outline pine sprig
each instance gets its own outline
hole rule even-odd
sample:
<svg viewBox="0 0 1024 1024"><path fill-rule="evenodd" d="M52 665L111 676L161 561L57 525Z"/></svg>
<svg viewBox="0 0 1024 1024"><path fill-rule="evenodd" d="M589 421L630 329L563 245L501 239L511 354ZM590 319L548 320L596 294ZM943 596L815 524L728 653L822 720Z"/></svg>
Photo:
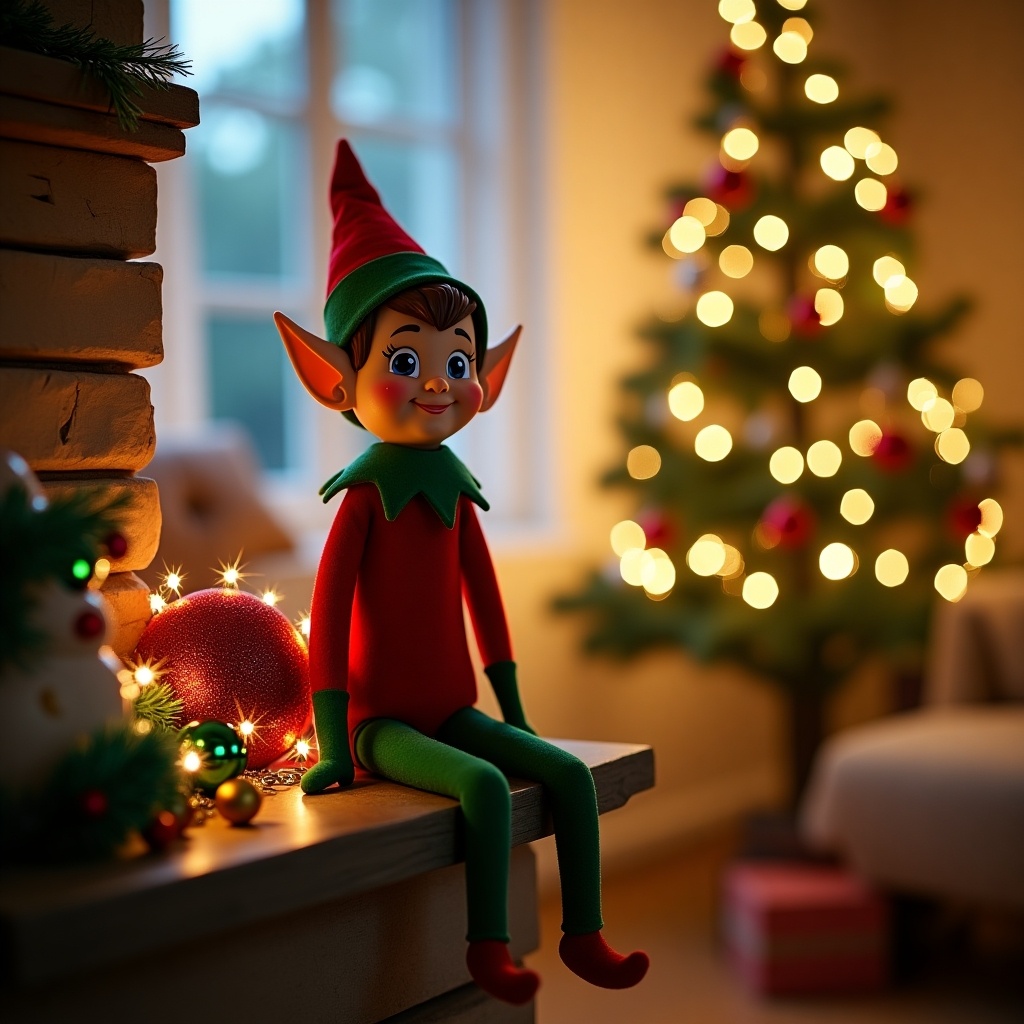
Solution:
<svg viewBox="0 0 1024 1024"><path fill-rule="evenodd" d="M48 10L37 0L6 0L0 15L0 44L64 60L77 66L107 88L121 128L126 131L136 131L142 110L137 100L144 95L144 87L167 89L172 75L191 75L191 62L185 59L176 45L162 45L159 40L148 39L142 43L121 45L96 35L90 27L78 27L68 24L55 26Z"/></svg>
<svg viewBox="0 0 1024 1024"><path fill-rule="evenodd" d="M132 712L136 719L146 721L159 730L172 730L176 728L184 705L182 700L176 696L170 686L164 683L153 683L143 687L132 705Z"/></svg>

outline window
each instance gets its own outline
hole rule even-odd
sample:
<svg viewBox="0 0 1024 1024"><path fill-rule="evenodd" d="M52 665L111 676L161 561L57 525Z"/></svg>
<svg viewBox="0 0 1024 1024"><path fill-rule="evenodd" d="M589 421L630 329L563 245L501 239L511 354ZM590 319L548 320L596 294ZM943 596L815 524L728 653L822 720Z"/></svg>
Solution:
<svg viewBox="0 0 1024 1024"><path fill-rule="evenodd" d="M278 308L320 334L331 226L327 190L336 138L348 136L389 210L422 246L485 297L493 339L518 320L540 322L542 274L531 251L535 142L528 137L534 84L527 67L535 36L536 7L516 0L165 0L148 8L150 35L168 35L193 62L203 122L187 135L188 158L160 167L161 210L158 259L165 265L165 364L152 373L158 431L196 430L221 419L243 423L253 438L271 489L294 519L314 526L316 488L371 440L368 435L315 404L303 391L285 357L270 314ZM545 518L542 447L545 411L527 384L542 362L542 337L533 331L499 404L450 442L484 482L486 494L511 522L527 526Z"/></svg>

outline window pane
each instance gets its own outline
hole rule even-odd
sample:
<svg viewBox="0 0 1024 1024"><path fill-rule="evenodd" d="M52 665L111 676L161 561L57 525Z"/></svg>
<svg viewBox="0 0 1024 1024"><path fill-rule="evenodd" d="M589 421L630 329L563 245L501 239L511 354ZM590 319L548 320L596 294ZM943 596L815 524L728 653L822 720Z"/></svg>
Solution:
<svg viewBox="0 0 1024 1024"><path fill-rule="evenodd" d="M355 140L354 147L370 181L375 185L387 209L424 249L430 255L439 260L454 274L459 274L462 261L460 168L455 154L447 147L440 145L397 143L359 137Z"/></svg>
<svg viewBox="0 0 1024 1024"><path fill-rule="evenodd" d="M290 389L287 385L293 375L275 327L269 315L256 318L214 313L208 320L207 347L211 396L211 419L240 422L252 437L264 469L282 469L286 463L286 395Z"/></svg>
<svg viewBox="0 0 1024 1024"><path fill-rule="evenodd" d="M172 36L192 63L194 76L187 84L205 96L217 91L226 91L241 95L299 101L306 95L306 57L304 41L304 0L171 0Z"/></svg>
<svg viewBox="0 0 1024 1024"><path fill-rule="evenodd" d="M305 233L294 234L302 216L302 135L294 125L242 107L210 103L204 108L203 121L189 138L199 194L199 223L203 254L203 269L210 273L248 274L293 277L299 275L297 248Z"/></svg>
<svg viewBox="0 0 1024 1024"><path fill-rule="evenodd" d="M331 98L338 117L353 124L369 124L391 119L413 119L440 122L453 122L458 114L459 45L457 12L454 0L332 0L336 67Z"/></svg>

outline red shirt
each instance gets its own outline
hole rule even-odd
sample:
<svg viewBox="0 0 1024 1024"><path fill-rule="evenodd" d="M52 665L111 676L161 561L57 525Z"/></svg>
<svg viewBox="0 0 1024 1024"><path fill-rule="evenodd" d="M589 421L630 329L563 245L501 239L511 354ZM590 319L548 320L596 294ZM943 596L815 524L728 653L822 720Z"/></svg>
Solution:
<svg viewBox="0 0 1024 1024"><path fill-rule="evenodd" d="M349 487L326 542L314 585L309 646L311 689L342 688L350 693L349 720L350 735L361 722L378 716L399 719L431 737L455 711L476 703L476 680L469 653L463 614L463 596L469 609L484 666L512 659L510 638L493 565L472 502L464 494L459 496L454 527L449 530L421 493L412 498L392 522L387 521L377 487L367 482Z"/></svg>

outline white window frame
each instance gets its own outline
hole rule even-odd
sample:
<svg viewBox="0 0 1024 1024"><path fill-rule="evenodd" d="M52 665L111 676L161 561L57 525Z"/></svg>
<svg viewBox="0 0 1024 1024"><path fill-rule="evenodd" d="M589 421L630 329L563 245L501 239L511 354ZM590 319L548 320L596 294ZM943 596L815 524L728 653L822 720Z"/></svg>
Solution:
<svg viewBox="0 0 1024 1024"><path fill-rule="evenodd" d="M523 339L500 402L453 439L454 446L481 481L493 511L487 516L488 535L500 545L516 545L552 537L555 515L550 435L552 389L545 339L546 275L543 263L542 154L539 111L542 87L536 69L541 23L540 0L458 0L464 52L462 91L463 115L454 137L462 157L465 215L461 240L465 266L448 268L473 286L486 302L491 340L496 343L515 323L524 323ZM206 393L203 315L213 296L203 294L197 259L198 240L194 217L178 212L196 209L187 159L158 165L161 206L156 260L164 265L164 364L146 373L152 382L158 435L194 435L209 426L203 397ZM309 260L295 285L269 283L257 289L217 284L215 308L231 312L251 312L271 304L296 316L308 329L320 334L331 232L327 195L336 139L352 132L367 137L376 133L366 125L348 126L336 118L329 103L332 32L328 3L307 0L307 35L311 78L305 115L310 142L304 222L312 231L303 244ZM320 484L360 452L368 436L310 399L289 425L299 434L285 442L312 446L303 470L265 473L266 497L292 528L302 533L326 531L333 514L315 496ZM169 0L148 0L146 11L148 37L169 38ZM396 126L405 138L437 137L415 124ZM396 138L395 125L381 137Z"/></svg>

